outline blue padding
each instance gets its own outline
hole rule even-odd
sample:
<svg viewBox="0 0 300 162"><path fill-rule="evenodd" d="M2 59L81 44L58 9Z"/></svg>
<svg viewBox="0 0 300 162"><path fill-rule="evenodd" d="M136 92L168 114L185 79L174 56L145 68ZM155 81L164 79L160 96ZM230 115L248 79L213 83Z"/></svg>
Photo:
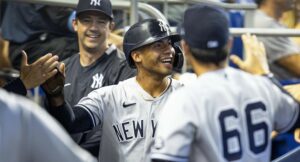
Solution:
<svg viewBox="0 0 300 162"><path fill-rule="evenodd" d="M288 80L280 80L280 83L283 85L288 85L295 84L299 84L300 83L300 79L290 79Z"/></svg>
<svg viewBox="0 0 300 162"><path fill-rule="evenodd" d="M293 150L289 152L274 160L271 162L296 162L300 161L300 147L298 147Z"/></svg>
<svg viewBox="0 0 300 162"><path fill-rule="evenodd" d="M244 18L241 12L237 11L231 11L230 13L229 11L230 21L230 25L233 29L234 27L239 28L244 27ZM240 37L234 37L233 40L233 46L231 52L231 54L234 54L240 57L241 58L243 58L243 46L242 41ZM237 67L231 62L228 64L233 67Z"/></svg>
<svg viewBox="0 0 300 162"><path fill-rule="evenodd" d="M296 148L300 146L300 144L295 141L294 139L294 135L289 133L283 133L285 134L281 134L275 137L276 138L272 140L272 159L275 159L283 155Z"/></svg>

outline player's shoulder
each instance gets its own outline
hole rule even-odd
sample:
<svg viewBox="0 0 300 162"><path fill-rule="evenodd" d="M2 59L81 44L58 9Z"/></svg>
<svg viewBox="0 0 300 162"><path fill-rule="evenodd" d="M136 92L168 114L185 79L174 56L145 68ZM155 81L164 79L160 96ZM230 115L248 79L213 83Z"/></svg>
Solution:
<svg viewBox="0 0 300 162"><path fill-rule="evenodd" d="M111 44L109 48L106 51L107 56L108 54L109 60L109 64L112 65L112 64L115 66L111 66L118 71L119 71L118 69L126 66L130 67L129 66L127 63L126 58L124 53L113 44Z"/></svg>
<svg viewBox="0 0 300 162"><path fill-rule="evenodd" d="M79 58L79 53L77 53L63 60L62 62L65 64L66 68L71 67L69 66L74 65L78 64L79 60L80 56Z"/></svg>
<svg viewBox="0 0 300 162"><path fill-rule="evenodd" d="M113 56L116 60L121 61L126 60L125 55L122 51L117 48L116 45L112 44L111 44L108 49L107 49L105 53L108 55Z"/></svg>
<svg viewBox="0 0 300 162"><path fill-rule="evenodd" d="M239 69L236 69L231 67L227 67L225 70L227 75L232 78L240 78L254 80L252 79L256 80L260 80L264 78L263 76L259 75L254 75L252 74Z"/></svg>
<svg viewBox="0 0 300 162"><path fill-rule="evenodd" d="M33 112L34 109L40 109L38 105L27 99L21 96L11 93L9 93L5 91L2 89L0 89L0 110L2 115L3 115L5 111L6 113L11 115L16 116L27 113L29 113Z"/></svg>
<svg viewBox="0 0 300 162"><path fill-rule="evenodd" d="M170 77L171 85L170 85L173 89L177 89L176 90L184 86L184 84L178 80L171 78Z"/></svg>
<svg viewBox="0 0 300 162"><path fill-rule="evenodd" d="M114 85L112 85L101 87L91 92L92 93L94 93L100 95L105 94L105 95L117 93L121 91L124 91L124 89L128 88L130 89L134 87L135 77L133 77L128 79L127 79L119 82L118 84Z"/></svg>
<svg viewBox="0 0 300 162"><path fill-rule="evenodd" d="M116 87L120 88L121 89L135 89L137 86L136 78L135 76L130 78L129 78L125 80L119 82Z"/></svg>
<svg viewBox="0 0 300 162"><path fill-rule="evenodd" d="M232 69L228 69L229 73L236 84L241 87L247 87L251 89L255 89L261 92L266 91L264 90L268 89L268 91L272 91L277 90L278 87L275 84L269 77L261 75L254 75L244 71L238 69L230 68Z"/></svg>

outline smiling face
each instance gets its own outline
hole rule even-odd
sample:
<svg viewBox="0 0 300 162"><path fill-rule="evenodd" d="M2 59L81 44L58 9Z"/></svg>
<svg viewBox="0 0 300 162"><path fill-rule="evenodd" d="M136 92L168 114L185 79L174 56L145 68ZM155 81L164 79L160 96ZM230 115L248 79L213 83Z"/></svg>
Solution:
<svg viewBox="0 0 300 162"><path fill-rule="evenodd" d="M155 42L151 44L141 48L137 50L132 53L132 57L138 69L138 71L145 71L149 73L159 75L163 77L164 77L171 74L173 67L174 58L175 52L174 48L172 46L171 39L167 38Z"/></svg>
<svg viewBox="0 0 300 162"><path fill-rule="evenodd" d="M89 52L90 53L95 53L104 49L108 46L107 40L108 36L111 31L111 22L108 16L107 16L100 12L94 11L87 11L80 14L77 19L73 21L73 25L74 29L77 33L78 37L80 50L84 50Z"/></svg>

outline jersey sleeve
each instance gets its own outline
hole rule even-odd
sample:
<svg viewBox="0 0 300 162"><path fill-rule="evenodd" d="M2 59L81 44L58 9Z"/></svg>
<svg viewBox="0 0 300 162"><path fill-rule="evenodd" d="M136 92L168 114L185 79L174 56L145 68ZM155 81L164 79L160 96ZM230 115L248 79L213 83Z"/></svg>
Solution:
<svg viewBox="0 0 300 162"><path fill-rule="evenodd" d="M100 125L103 118L103 112L104 108L106 105L104 101L108 101L109 100L105 99L109 93L110 85L109 87L105 87L95 90L91 92L85 97L83 97L75 107L76 108L81 108L87 111L91 119L94 126L99 125Z"/></svg>
<svg viewBox="0 0 300 162"><path fill-rule="evenodd" d="M26 96L27 94L27 89L26 89L24 84L20 78L17 78L9 82L5 85L4 86L3 88L9 92L11 92L21 95Z"/></svg>
<svg viewBox="0 0 300 162"><path fill-rule="evenodd" d="M56 121L42 109L38 106L29 101L22 98L18 98L18 105L22 112L22 116L18 116L23 119L22 120L23 139L27 149L25 150L26 154L26 160L31 161L62 161L95 162L96 160L88 153L77 146L73 141L67 134L65 130L61 127L57 121Z"/></svg>
<svg viewBox="0 0 300 162"><path fill-rule="evenodd" d="M151 159L157 159L169 161L184 162L188 161L188 159L190 152L190 148L193 138L196 133L196 116L197 112L193 108L193 104L186 102L186 101L180 91L180 89L171 95L163 109L159 117L159 121L158 125L157 132L154 144L151 150ZM179 119L178 116L186 116Z"/></svg>
<svg viewBox="0 0 300 162"><path fill-rule="evenodd" d="M299 113L299 105L289 94L279 87L274 84L270 83L270 87L273 98L271 99L273 100L275 109L274 110L274 117L273 115L274 121L274 129L278 132L284 132L290 129L295 123L298 117Z"/></svg>

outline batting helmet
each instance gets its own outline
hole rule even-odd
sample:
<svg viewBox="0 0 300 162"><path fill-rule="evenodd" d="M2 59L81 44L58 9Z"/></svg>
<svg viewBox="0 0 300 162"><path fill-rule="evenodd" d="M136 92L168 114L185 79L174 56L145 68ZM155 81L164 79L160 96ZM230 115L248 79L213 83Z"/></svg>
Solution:
<svg viewBox="0 0 300 162"><path fill-rule="evenodd" d="M174 43L180 41L181 37L177 34L171 34L170 28L168 24L165 22L159 19L146 19L130 27L128 31L125 33L123 45L123 49L128 63L131 68L136 68L134 62L131 57L131 52L139 48L150 44L163 39L166 38L170 38L171 41L176 52L175 53L174 66L178 65L182 66L182 63L178 63L175 61L179 60L182 61L182 56L180 59L176 58L180 56L177 54L178 50L179 49L174 47ZM175 67L178 68L182 68L180 67Z"/></svg>

